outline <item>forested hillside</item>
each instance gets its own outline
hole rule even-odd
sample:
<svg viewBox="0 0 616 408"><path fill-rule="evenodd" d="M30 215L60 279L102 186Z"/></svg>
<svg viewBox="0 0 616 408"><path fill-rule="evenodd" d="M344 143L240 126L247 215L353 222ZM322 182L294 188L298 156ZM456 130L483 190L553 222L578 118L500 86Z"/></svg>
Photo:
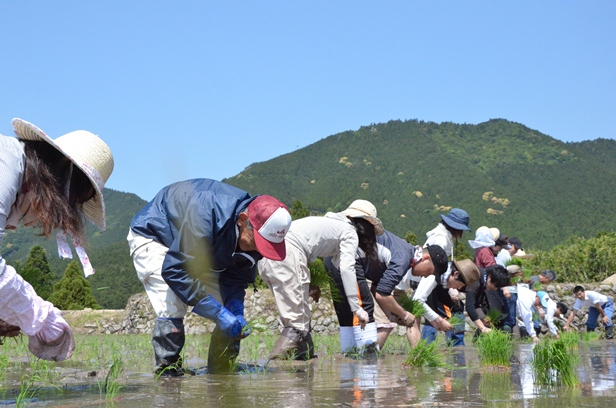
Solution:
<svg viewBox="0 0 616 408"><path fill-rule="evenodd" d="M306 207L319 213L342 210L355 198L368 199L375 204L386 228L402 236L409 231L416 233L422 243L425 232L433 228L440 220L439 213L447 212L450 207L461 207L469 212L473 229L482 225L495 226L510 236L519 236L528 248L547 249L562 242L571 235L594 236L597 230L616 230L616 219L610 216L615 210L616 188L616 141L604 139L579 143L564 143L520 124L502 120L492 120L477 125L441 124L412 120L373 125L331 136L304 148L262 163L255 163L236 176L224 181L254 193L265 193L277 196L288 204L299 199Z"/></svg>

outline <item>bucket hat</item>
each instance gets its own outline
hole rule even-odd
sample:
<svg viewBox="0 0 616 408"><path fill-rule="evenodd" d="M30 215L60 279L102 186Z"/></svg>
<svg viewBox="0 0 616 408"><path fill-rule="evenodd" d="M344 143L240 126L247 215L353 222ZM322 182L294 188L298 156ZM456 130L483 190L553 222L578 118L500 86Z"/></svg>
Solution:
<svg viewBox="0 0 616 408"><path fill-rule="evenodd" d="M479 280L480 274L478 267L469 259L462 260L454 260L453 262L455 266L462 276L466 287L468 288L477 281Z"/></svg>
<svg viewBox="0 0 616 408"><path fill-rule="evenodd" d="M370 222L374 226L376 235L380 235L384 232L384 228L381 221L377 217L377 211L375 206L371 202L366 200L359 199L354 201L350 204L348 208L341 212L343 215L354 218L362 218Z"/></svg>
<svg viewBox="0 0 616 408"><path fill-rule="evenodd" d="M457 208L452 208L448 215L440 215L444 223L450 227L457 230L464 231L471 231L471 228L468 226L470 219L467 212L461 209Z"/></svg>
<svg viewBox="0 0 616 408"><path fill-rule="evenodd" d="M68 133L55 139L51 138L35 125L19 118L14 118L12 122L13 129L20 140L44 141L50 144L72 161L90 180L95 190L95 196L82 205L84 215L102 230L106 230L105 206L102 191L114 168L114 160L110 149L99 137L85 130L79 130Z"/></svg>

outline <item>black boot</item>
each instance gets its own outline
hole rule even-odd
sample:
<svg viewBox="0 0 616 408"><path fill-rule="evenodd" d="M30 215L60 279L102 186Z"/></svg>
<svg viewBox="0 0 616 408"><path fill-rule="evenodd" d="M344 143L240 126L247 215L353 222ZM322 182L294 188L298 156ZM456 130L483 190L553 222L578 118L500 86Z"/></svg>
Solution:
<svg viewBox="0 0 616 408"><path fill-rule="evenodd" d="M152 335L152 342L154 349L157 368L156 366L155 374L161 376L179 376L183 374L182 361L180 354L185 344L185 334L184 330L183 319L179 318L177 319L157 319Z"/></svg>
<svg viewBox="0 0 616 408"><path fill-rule="evenodd" d="M240 351L240 340L231 339L224 335L221 329L217 325L211 336L210 346L208 352L208 373L212 374L221 373L226 373L235 371L236 360Z"/></svg>
<svg viewBox="0 0 616 408"><path fill-rule="evenodd" d="M308 333L304 335L300 335L301 340L298 346L296 355L294 360L308 360L317 357L315 353L314 345L310 331Z"/></svg>
<svg viewBox="0 0 616 408"><path fill-rule="evenodd" d="M606 328L606 339L613 339L614 337L614 328L613 326L609 326L607 327Z"/></svg>

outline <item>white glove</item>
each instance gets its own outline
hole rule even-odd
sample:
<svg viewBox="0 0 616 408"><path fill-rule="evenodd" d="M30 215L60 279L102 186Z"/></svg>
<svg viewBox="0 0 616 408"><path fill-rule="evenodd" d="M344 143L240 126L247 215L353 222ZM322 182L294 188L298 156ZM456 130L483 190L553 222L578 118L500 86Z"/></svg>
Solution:
<svg viewBox="0 0 616 408"><path fill-rule="evenodd" d="M361 307L354 312L354 316L358 318L360 325L361 329L362 327L362 330L369 321L369 316L367 312L362 308Z"/></svg>

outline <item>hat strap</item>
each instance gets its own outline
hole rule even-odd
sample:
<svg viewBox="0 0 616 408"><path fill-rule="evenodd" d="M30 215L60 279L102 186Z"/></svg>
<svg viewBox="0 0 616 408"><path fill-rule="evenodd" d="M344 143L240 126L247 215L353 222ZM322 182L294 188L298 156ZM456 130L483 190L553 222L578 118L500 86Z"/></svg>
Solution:
<svg viewBox="0 0 616 408"><path fill-rule="evenodd" d="M95 272L91 264L83 246L75 238L72 234L70 234L73 244L81 263L83 268L84 274L86 278L94 274ZM58 253L60 258L65 259L72 259L72 252L69 246L66 238L66 234L62 231L57 231L56 237L58 248Z"/></svg>

